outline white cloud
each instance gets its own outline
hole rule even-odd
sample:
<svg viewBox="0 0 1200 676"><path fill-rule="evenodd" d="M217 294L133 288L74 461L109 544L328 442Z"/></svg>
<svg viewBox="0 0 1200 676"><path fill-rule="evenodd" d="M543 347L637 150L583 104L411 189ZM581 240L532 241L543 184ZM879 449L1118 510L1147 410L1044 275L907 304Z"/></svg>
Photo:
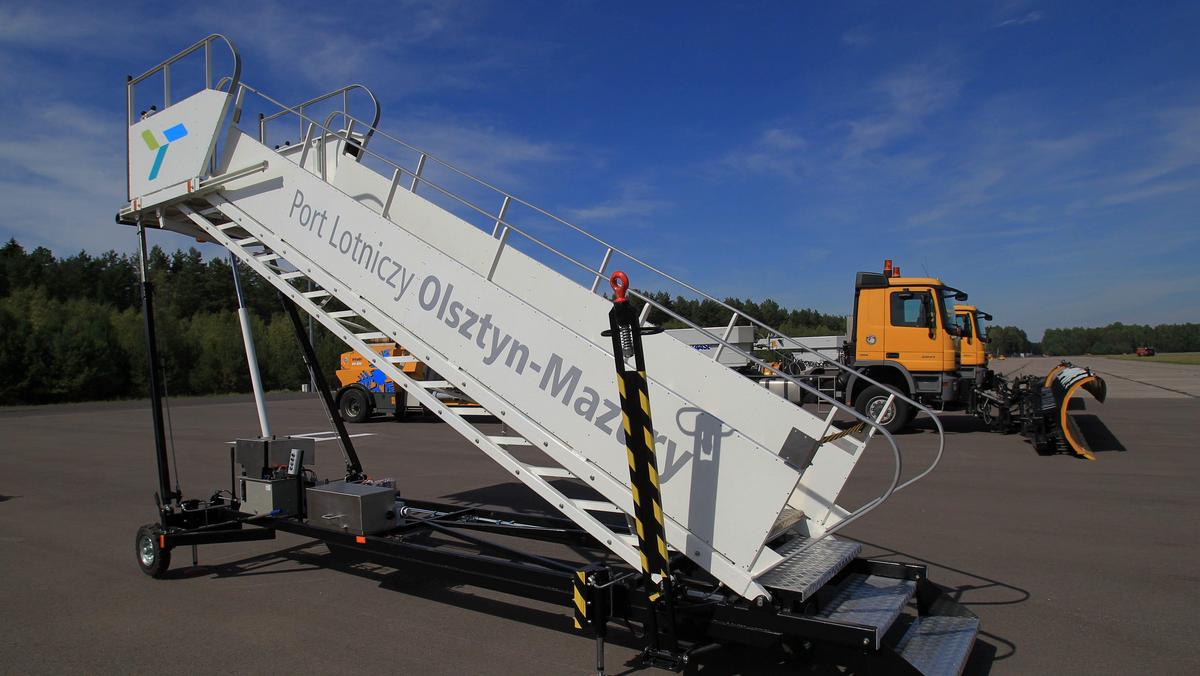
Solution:
<svg viewBox="0 0 1200 676"><path fill-rule="evenodd" d="M673 204L669 201L649 196L650 188L645 182L628 181L619 186L619 193L616 197L589 206L570 209L566 212L571 219L582 221L625 221L634 220L670 208Z"/></svg>
<svg viewBox="0 0 1200 676"><path fill-rule="evenodd" d="M997 27L1005 27L1027 25L1041 21L1045 16L1043 11L1035 10L1018 17L1011 18L1004 20L997 24Z"/></svg>
<svg viewBox="0 0 1200 676"><path fill-rule="evenodd" d="M793 131L780 127L771 127L762 131L749 148L732 151L720 162L721 166L747 173L774 175L786 178L796 178L803 174L805 162L804 152L808 142Z"/></svg>
<svg viewBox="0 0 1200 676"><path fill-rule="evenodd" d="M953 72L951 59L932 61L913 64L884 76L871 89L876 100L874 112L845 122L849 130L844 148L845 156L852 158L885 148L894 142L918 130L926 118L946 108L958 98L964 81Z"/></svg>

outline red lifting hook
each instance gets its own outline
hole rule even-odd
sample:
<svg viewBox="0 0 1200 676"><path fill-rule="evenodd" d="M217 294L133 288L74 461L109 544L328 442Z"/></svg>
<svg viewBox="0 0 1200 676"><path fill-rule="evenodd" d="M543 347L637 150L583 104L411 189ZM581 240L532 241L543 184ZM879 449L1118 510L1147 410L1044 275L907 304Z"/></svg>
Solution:
<svg viewBox="0 0 1200 676"><path fill-rule="evenodd" d="M628 277L623 271L616 271L611 275L610 282L615 294L614 302L626 302L626 292L629 287L629 282Z"/></svg>

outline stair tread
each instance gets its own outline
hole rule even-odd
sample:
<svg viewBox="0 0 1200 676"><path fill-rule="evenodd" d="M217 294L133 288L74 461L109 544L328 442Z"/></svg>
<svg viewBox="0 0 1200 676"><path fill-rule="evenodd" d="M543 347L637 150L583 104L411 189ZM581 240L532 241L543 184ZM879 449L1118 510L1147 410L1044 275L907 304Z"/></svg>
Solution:
<svg viewBox="0 0 1200 676"><path fill-rule="evenodd" d="M818 617L837 622L853 624L876 628L876 649L883 635L893 623L915 592L917 582L874 575L853 574L847 577L829 603L818 613Z"/></svg>
<svg viewBox="0 0 1200 676"><path fill-rule="evenodd" d="M766 587L799 594L802 600L810 597L855 558L861 550L861 544L850 540L841 540L832 536L826 537L805 551L794 554L809 542L809 538L797 536L775 550L785 561L759 576L756 581Z"/></svg>
<svg viewBox="0 0 1200 676"><path fill-rule="evenodd" d="M896 651L902 658L926 676L958 676L964 668L980 625L979 618L950 616L926 616L915 620L897 644Z"/></svg>

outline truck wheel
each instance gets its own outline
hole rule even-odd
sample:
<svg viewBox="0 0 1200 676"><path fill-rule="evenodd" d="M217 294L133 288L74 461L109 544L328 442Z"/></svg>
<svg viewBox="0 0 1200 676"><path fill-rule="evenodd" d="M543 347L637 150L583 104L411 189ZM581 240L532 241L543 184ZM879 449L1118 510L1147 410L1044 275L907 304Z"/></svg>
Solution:
<svg viewBox="0 0 1200 676"><path fill-rule="evenodd" d="M360 423L366 421L371 415L370 404L365 394L360 389L347 389L339 399L339 413L346 422Z"/></svg>
<svg viewBox="0 0 1200 676"><path fill-rule="evenodd" d="M139 527L135 540L135 554L139 567L145 574L155 578L161 578L170 566L170 550L161 549L159 536L162 529L156 524L148 524Z"/></svg>
<svg viewBox="0 0 1200 676"><path fill-rule="evenodd" d="M874 385L870 385L861 392L855 402L855 408L866 417L875 420L883 409L891 392L881 387ZM897 398L879 420L880 425L892 434L896 433L908 425L914 416L911 405L907 402Z"/></svg>

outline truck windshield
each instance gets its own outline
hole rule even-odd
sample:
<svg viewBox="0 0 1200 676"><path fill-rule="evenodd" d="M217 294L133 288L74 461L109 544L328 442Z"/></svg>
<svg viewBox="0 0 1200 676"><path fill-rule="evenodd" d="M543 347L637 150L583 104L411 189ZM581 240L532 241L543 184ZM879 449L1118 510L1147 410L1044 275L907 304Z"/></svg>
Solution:
<svg viewBox="0 0 1200 676"><path fill-rule="evenodd" d="M986 332L984 322L984 317L982 313L976 313L975 317L976 331L977 334L981 339L986 338Z"/></svg>

